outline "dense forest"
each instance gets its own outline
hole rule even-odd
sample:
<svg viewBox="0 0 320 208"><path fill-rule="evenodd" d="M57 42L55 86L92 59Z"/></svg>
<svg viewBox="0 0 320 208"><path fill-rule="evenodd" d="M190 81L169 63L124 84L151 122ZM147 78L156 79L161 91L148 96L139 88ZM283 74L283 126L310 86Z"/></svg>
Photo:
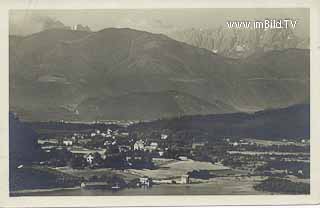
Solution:
<svg viewBox="0 0 320 208"><path fill-rule="evenodd" d="M199 116L184 116L172 119L163 119L152 122L148 122L136 124L129 127L132 132L145 132L166 131L170 133L174 133L178 138L182 133L184 138L188 138L191 139L195 137L199 138L204 137L210 138L229 137L240 138L246 137L266 139L277 140L284 138L295 139L306 138L308 139L310 135L310 106L306 104L302 104L280 109L272 109L249 114L251 113L239 113Z"/></svg>
<svg viewBox="0 0 320 208"><path fill-rule="evenodd" d="M275 192L289 194L309 194L310 192L310 184L303 183L297 182L293 182L289 180L285 179L275 178L268 178L268 179L257 185L254 188L258 190L271 192Z"/></svg>

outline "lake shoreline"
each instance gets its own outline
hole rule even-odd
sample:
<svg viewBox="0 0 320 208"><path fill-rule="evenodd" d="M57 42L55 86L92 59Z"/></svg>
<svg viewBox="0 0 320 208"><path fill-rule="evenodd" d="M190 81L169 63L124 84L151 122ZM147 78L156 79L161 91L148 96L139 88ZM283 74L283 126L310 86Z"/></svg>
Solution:
<svg viewBox="0 0 320 208"><path fill-rule="evenodd" d="M117 195L161 195L165 194L174 195L210 195L233 194L237 195L250 194L254 195L269 194L257 191L252 188L254 184L264 179L255 177L243 179L236 177L221 177L217 178L213 178L209 180L195 180L194 183L184 184L156 184L149 188L125 188L118 191L114 191L106 189L95 189L91 190L87 189L84 189L79 186L67 188L36 189L21 190L17 191L10 192L10 196L20 197L21 196L51 196L56 195L62 196L66 195L68 196L91 195L102 195L106 196ZM242 186L234 186L234 181L242 182ZM221 194L217 187L223 188L225 189ZM248 188L243 189L246 185ZM250 181L250 184L246 183ZM178 192L172 191L174 190Z"/></svg>
<svg viewBox="0 0 320 208"><path fill-rule="evenodd" d="M61 187L53 188L37 189L26 189L20 190L10 191L10 196L17 196L15 195L28 196L26 195L22 195L25 194L39 193L50 192L59 191L70 190L74 190L81 189L80 184L79 186L71 187Z"/></svg>

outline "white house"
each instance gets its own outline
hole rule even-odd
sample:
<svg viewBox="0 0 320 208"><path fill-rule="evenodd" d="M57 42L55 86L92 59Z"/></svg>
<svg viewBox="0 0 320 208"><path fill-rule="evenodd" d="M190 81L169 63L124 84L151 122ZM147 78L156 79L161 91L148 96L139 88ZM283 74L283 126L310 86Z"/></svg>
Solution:
<svg viewBox="0 0 320 208"><path fill-rule="evenodd" d="M149 187L151 183L151 180L147 177L142 177L138 179L140 180L139 181L142 186L146 186Z"/></svg>
<svg viewBox="0 0 320 208"><path fill-rule="evenodd" d="M111 135L112 131L111 129L107 129L107 134L110 135Z"/></svg>
<svg viewBox="0 0 320 208"><path fill-rule="evenodd" d="M121 135L124 136L129 136L129 133L127 132L122 132Z"/></svg>
<svg viewBox="0 0 320 208"><path fill-rule="evenodd" d="M238 142L234 142L233 145L234 146L238 146L240 144Z"/></svg>
<svg viewBox="0 0 320 208"><path fill-rule="evenodd" d="M185 156L179 156L178 159L184 161L188 160L189 159Z"/></svg>
<svg viewBox="0 0 320 208"><path fill-rule="evenodd" d="M131 149L130 146L123 145L119 145L121 146L118 146L119 150L119 152L127 152Z"/></svg>
<svg viewBox="0 0 320 208"><path fill-rule="evenodd" d="M167 134L161 134L161 140L166 140L168 136Z"/></svg>
<svg viewBox="0 0 320 208"><path fill-rule="evenodd" d="M181 178L181 184L189 184L190 183L189 179L189 175L182 175Z"/></svg>
<svg viewBox="0 0 320 208"><path fill-rule="evenodd" d="M91 154L90 154L86 156L86 161L90 164L92 164L94 159L93 155Z"/></svg>
<svg viewBox="0 0 320 208"><path fill-rule="evenodd" d="M156 150L158 147L158 143L156 142L152 142L150 143L150 147L152 150Z"/></svg>
<svg viewBox="0 0 320 208"><path fill-rule="evenodd" d="M164 154L164 152L162 151L160 151L158 152L160 157L162 157Z"/></svg>
<svg viewBox="0 0 320 208"><path fill-rule="evenodd" d="M192 149L196 149L196 148L205 146L205 142L193 142L192 145Z"/></svg>
<svg viewBox="0 0 320 208"><path fill-rule="evenodd" d="M145 146L145 144L143 140L139 140L135 142L134 146L134 150L143 150Z"/></svg>
<svg viewBox="0 0 320 208"><path fill-rule="evenodd" d="M63 143L65 146L72 146L73 142L72 140L64 140Z"/></svg>

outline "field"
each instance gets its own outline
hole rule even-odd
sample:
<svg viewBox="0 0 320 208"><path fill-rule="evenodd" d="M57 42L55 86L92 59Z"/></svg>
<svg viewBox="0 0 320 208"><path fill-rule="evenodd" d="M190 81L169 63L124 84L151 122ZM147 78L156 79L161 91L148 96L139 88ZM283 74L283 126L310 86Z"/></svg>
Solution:
<svg viewBox="0 0 320 208"><path fill-rule="evenodd" d="M222 165L218 165L207 162L203 162L191 160L181 161L180 161L175 160L170 162L163 164L159 166L159 169L152 170L146 169L140 170L136 170L130 169L129 171L134 174L136 174L142 176L146 176L150 177L154 179L158 179L175 178L180 177L188 172L192 171L193 170L209 170L213 171L218 170L228 170L229 168Z"/></svg>
<svg viewBox="0 0 320 208"><path fill-rule="evenodd" d="M270 155L285 156L289 156L293 155L293 156L297 155L301 155L306 156L310 155L309 153L301 152L297 153L293 152L276 152L272 151L268 152L250 151L228 151L229 154L233 154L250 155Z"/></svg>
<svg viewBox="0 0 320 208"><path fill-rule="evenodd" d="M125 170L124 171L118 170L114 170L109 168L91 169L74 169L67 167L60 167L62 168L57 168L55 169L61 172L66 173L70 175L81 177L88 179L91 177L95 176L100 177L103 175L118 175L123 177L123 178L128 181L138 177L137 176L132 174Z"/></svg>
<svg viewBox="0 0 320 208"><path fill-rule="evenodd" d="M86 154L86 155L91 153L92 154L96 152L97 152L101 155L103 155L105 152L105 150L101 149L95 149L91 150L93 149L79 148L71 148L70 152L74 153L75 154Z"/></svg>

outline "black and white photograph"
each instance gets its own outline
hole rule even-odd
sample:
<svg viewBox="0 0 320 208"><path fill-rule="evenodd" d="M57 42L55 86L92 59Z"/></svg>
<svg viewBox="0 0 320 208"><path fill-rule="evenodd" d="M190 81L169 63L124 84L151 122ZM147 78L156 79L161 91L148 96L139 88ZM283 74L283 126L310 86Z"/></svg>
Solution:
<svg viewBox="0 0 320 208"><path fill-rule="evenodd" d="M136 10L12 10L9 14L9 91L10 196L123 195L239 195L310 194L310 131L309 82L310 78L309 23L309 9L172 9Z"/></svg>
<svg viewBox="0 0 320 208"><path fill-rule="evenodd" d="M33 8L31 0L30 8L20 7L8 9L7 18L7 74L1 75L7 82L8 108L6 115L7 127L1 125L1 132L7 128L8 144L1 147L7 155L7 173L6 195L13 200L33 199L47 197L76 197L80 200L89 197L105 197L104 205L108 205L108 198L124 197L122 203L130 205L130 199L142 200L146 197L186 197L230 197L230 203L235 204L234 197L290 197L315 199L316 165L313 142L317 127L312 127L318 114L311 114L311 100L316 101L317 97L312 95L311 78L314 57L312 47L314 10L306 7L242 8L212 7L157 7L137 6L132 8L102 7L73 8L56 6ZM150 198L154 205L164 205Z"/></svg>

